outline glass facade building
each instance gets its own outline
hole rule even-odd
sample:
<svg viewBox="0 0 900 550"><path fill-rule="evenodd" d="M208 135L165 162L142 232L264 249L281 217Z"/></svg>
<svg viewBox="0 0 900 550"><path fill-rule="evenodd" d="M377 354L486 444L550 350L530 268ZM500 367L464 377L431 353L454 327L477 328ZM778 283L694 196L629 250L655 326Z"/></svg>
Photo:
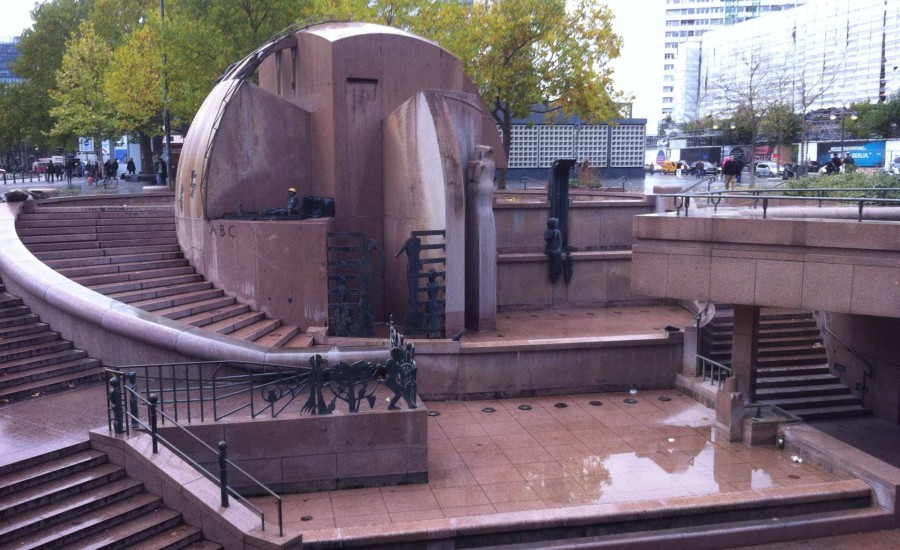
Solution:
<svg viewBox="0 0 900 550"><path fill-rule="evenodd" d="M718 118L734 108L739 97L729 96L728 90L758 90L758 98L765 103L784 101L800 111L837 108L847 103L878 102L900 88L900 3L896 0L818 0L774 16L747 21L735 26L711 31L682 50L683 73L675 86L673 119L684 122L708 115Z"/></svg>
<svg viewBox="0 0 900 550"><path fill-rule="evenodd" d="M10 67L20 53L16 48L19 41L18 37L11 38L5 37L0 37L0 82L22 82L22 79L16 76L12 71Z"/></svg>
<svg viewBox="0 0 900 550"><path fill-rule="evenodd" d="M765 15L774 15L803 3L807 0L666 0L665 35L662 69L663 81L660 112L662 119L671 116L676 122L681 114L678 109L683 109L683 96L686 89L684 85L686 68L679 59L685 56L684 45L690 41L700 38L713 29L739 23Z"/></svg>

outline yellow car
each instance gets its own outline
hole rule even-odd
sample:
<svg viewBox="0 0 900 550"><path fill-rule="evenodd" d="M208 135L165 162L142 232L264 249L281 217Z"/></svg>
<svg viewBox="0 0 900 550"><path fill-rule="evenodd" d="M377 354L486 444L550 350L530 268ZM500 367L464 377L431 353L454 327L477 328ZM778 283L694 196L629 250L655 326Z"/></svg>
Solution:
<svg viewBox="0 0 900 550"><path fill-rule="evenodd" d="M663 174L676 174L676 170L678 169L678 164L674 161L667 161L669 160L663 162L660 166L661 166L661 170Z"/></svg>

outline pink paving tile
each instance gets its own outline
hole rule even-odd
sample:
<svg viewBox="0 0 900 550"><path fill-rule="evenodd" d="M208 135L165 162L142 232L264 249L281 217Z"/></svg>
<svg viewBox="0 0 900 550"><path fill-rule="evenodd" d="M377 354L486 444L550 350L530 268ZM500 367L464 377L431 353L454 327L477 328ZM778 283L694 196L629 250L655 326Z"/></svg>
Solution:
<svg viewBox="0 0 900 550"><path fill-rule="evenodd" d="M528 501L539 501L540 499L529 484L524 481L516 481L481 485L482 489L492 504L496 505L500 503Z"/></svg>
<svg viewBox="0 0 900 550"><path fill-rule="evenodd" d="M454 451L442 451L440 452L428 452L428 465L429 471L436 470L449 470L459 468L465 468L466 464L458 452Z"/></svg>
<svg viewBox="0 0 900 550"><path fill-rule="evenodd" d="M591 442L621 439L611 430L601 425L597 425L590 428L584 429L572 429L571 432L580 442L587 444Z"/></svg>
<svg viewBox="0 0 900 550"><path fill-rule="evenodd" d="M495 435L492 438L497 447L503 450L539 447L538 440L533 436L527 433ZM508 452L506 456L510 456Z"/></svg>
<svg viewBox="0 0 900 550"><path fill-rule="evenodd" d="M470 468L480 466L492 466L509 465L511 464L504 453L498 448L496 449L490 449L460 452L463 462Z"/></svg>
<svg viewBox="0 0 900 550"><path fill-rule="evenodd" d="M470 471L479 485L492 484L504 482L524 482L524 478L516 469L509 465L502 465L500 466L489 466L469 467Z"/></svg>
<svg viewBox="0 0 900 550"><path fill-rule="evenodd" d="M336 529L337 528L372 525L371 526L387 524L391 523L391 517L386 513L380 514L363 515L343 517L338 517L334 520Z"/></svg>
<svg viewBox="0 0 900 550"><path fill-rule="evenodd" d="M398 523L436 519L442 519L445 517L440 508L432 508L434 509L413 510L398 512L390 512L391 523Z"/></svg>
<svg viewBox="0 0 900 550"><path fill-rule="evenodd" d="M471 424L475 423L475 417L468 411L462 411L458 412L441 412L440 416L434 417L439 425L444 428L448 426L460 424Z"/></svg>
<svg viewBox="0 0 900 550"><path fill-rule="evenodd" d="M504 449L503 451L511 464L524 464L538 462L555 461L554 457L544 449L538 445L531 447Z"/></svg>
<svg viewBox="0 0 900 550"><path fill-rule="evenodd" d="M358 494L355 489L353 492L348 491L346 496L335 496L335 492L332 492L332 502L333 514L336 520L341 518L353 516L363 516L382 515L387 516L388 511L380 492L372 494Z"/></svg>
<svg viewBox="0 0 900 550"><path fill-rule="evenodd" d="M387 509L392 515L401 512L405 512L440 508L430 488L426 487L414 490L404 490L398 491L391 488L382 488L382 496Z"/></svg>
<svg viewBox="0 0 900 550"><path fill-rule="evenodd" d="M538 499L534 500L517 501L503 502L492 503L498 513L518 512L522 511L539 510L544 509L546 506L544 502Z"/></svg>
<svg viewBox="0 0 900 550"><path fill-rule="evenodd" d="M472 422L446 425L442 425L444 433L452 440L461 437L465 437L488 436L487 432L478 424L473 421Z"/></svg>
<svg viewBox="0 0 900 550"><path fill-rule="evenodd" d="M582 443L578 442L577 443L558 445L549 445L543 447L555 460L564 460L572 458L576 458L591 454L590 449Z"/></svg>
<svg viewBox="0 0 900 550"><path fill-rule="evenodd" d="M619 454L631 453L635 450L627 443L619 439L608 439L610 440L597 441L585 444L592 454L600 456L607 456Z"/></svg>
<svg viewBox="0 0 900 550"><path fill-rule="evenodd" d="M435 470L433 469L429 471L428 485L432 488L450 487L454 487L472 485L477 485L477 482L469 469L465 467L456 469Z"/></svg>
<svg viewBox="0 0 900 550"><path fill-rule="evenodd" d="M535 420L521 421L524 428L533 435L537 435L544 432L548 432L559 431L565 429L563 425L556 420L551 418L539 419Z"/></svg>
<svg viewBox="0 0 900 550"><path fill-rule="evenodd" d="M509 422L481 424L483 430L488 434L492 436L509 435L517 435L528 434L528 431L517 421L514 420Z"/></svg>
<svg viewBox="0 0 900 550"><path fill-rule="evenodd" d="M573 479L565 478L553 478L547 479L529 481L529 485L542 500L546 502L551 501L555 502L580 503L584 501L588 497L588 493L580 483Z"/></svg>
<svg viewBox="0 0 900 550"><path fill-rule="evenodd" d="M445 515L447 515L446 510L450 508L454 508L485 505L490 503L480 486L474 486L450 487L437 488L431 489L441 509L445 510Z"/></svg>
<svg viewBox="0 0 900 550"><path fill-rule="evenodd" d="M530 463L516 464L515 467L527 481L541 482L542 480L558 478L562 478L565 476L562 464L554 460L546 461Z"/></svg>
<svg viewBox="0 0 900 550"><path fill-rule="evenodd" d="M456 517L460 517L484 515L488 515L496 513L496 509L491 504L479 505L465 506L442 508L444 516L449 518Z"/></svg>
<svg viewBox="0 0 900 550"><path fill-rule="evenodd" d="M571 431L563 429L563 430L540 432L534 436L543 447L558 445L566 445L580 443L580 440Z"/></svg>
<svg viewBox="0 0 900 550"><path fill-rule="evenodd" d="M492 437L485 435L486 436L462 437L457 437L453 438L452 443L453 447L459 452L489 449L497 449L499 448Z"/></svg>

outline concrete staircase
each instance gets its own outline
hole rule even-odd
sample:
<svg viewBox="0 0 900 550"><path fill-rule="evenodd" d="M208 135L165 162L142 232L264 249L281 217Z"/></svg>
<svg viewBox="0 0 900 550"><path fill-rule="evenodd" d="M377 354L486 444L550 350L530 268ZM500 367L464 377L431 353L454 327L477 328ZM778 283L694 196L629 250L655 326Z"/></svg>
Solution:
<svg viewBox="0 0 900 550"><path fill-rule="evenodd" d="M0 550L35 548L113 548L170 549L184 548L213 549L222 546L204 540L200 529L183 523L181 514L165 507L160 497L146 493L141 482L126 477L124 469L109 463L104 453L94 450L86 442L0 468Z"/></svg>
<svg viewBox="0 0 900 550"><path fill-rule="evenodd" d="M835 376L830 373L826 351L817 324L809 312L793 312L763 309L760 316L760 338L757 361L756 403L774 405L805 420L858 416L870 414L856 395ZM703 329L701 354L730 367L733 330L733 311L726 306L717 306L716 318Z"/></svg>
<svg viewBox="0 0 900 550"><path fill-rule="evenodd" d="M54 331L27 307L20 298L7 293L4 285L0 282L0 404L72 388L78 385L96 382L103 378L103 368L99 360L88 357L87 352L75 348L72 342L63 339L59 333Z"/></svg>
<svg viewBox="0 0 900 550"><path fill-rule="evenodd" d="M196 327L267 347L305 347L309 340L294 326L285 325L281 320L269 318L216 288L192 267L182 253L176 239L174 209L170 206L118 207L67 207L37 206L34 212L21 214L15 224L21 241L35 256L62 275L101 294L149 312Z"/></svg>

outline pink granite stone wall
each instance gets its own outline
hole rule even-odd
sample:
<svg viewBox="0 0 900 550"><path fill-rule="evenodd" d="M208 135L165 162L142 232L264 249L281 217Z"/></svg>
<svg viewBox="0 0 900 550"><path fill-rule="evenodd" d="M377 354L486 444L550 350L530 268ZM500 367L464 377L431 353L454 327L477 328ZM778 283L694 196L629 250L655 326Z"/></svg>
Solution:
<svg viewBox="0 0 900 550"><path fill-rule="evenodd" d="M836 334L846 345L829 334L825 333L825 341L833 374L858 395L864 383L866 388L865 405L871 408L876 416L895 424L900 424L900 338L900 319L895 318L827 313L824 317L827 328ZM863 358L871 364L871 369L865 365Z"/></svg>
<svg viewBox="0 0 900 550"><path fill-rule="evenodd" d="M277 492L307 492L345 488L427 482L427 409L421 407L417 409L385 410L362 410L357 413L340 413L312 416L283 415L277 419L239 420L202 425L187 425L186 429L214 448L220 440L228 443L228 458L259 481ZM160 428L160 434L206 468L218 472L217 457L176 428ZM229 474L230 484L249 493L258 493L260 489L237 471Z"/></svg>
<svg viewBox="0 0 900 550"><path fill-rule="evenodd" d="M282 262L275 270L257 273L258 279L236 289L232 285L241 278L222 276L232 267L233 255L217 257L217 250L204 250L203 225L188 220L216 218L228 212L255 211L286 203L286 187L296 187L301 193L335 198L336 212L330 231L361 231L380 244L385 244L386 209L396 197L385 188L384 124L387 116L422 90L472 94L476 89L462 71L462 62L437 45L398 29L362 23L329 23L310 27L282 40L258 68L259 86L225 80L214 89L196 117L186 141L177 177L176 201L179 242L199 271L231 293L240 294L251 306L266 309L268 297L260 289L274 288L276 296L288 294L277 289L284 279L277 274L265 281L266 275L289 271L297 278L315 278L325 258L325 249L306 248L302 263L291 257L269 259ZM462 186L462 170L476 144L483 143L502 151L491 116L477 97L463 103L474 103L478 112L455 118L457 125L451 137L461 155L451 163L460 163L459 177L450 184ZM460 288L448 289L448 331L463 326L463 266L454 257L449 283ZM393 304L393 296L385 296L386 272L377 268L372 275L372 312L378 320L387 316L386 301ZM451 242L462 238L462 218L447 220ZM285 318L298 326L310 323L311 316ZM506 166L502 154L495 159L499 166ZM451 204L453 212L463 207Z"/></svg>

